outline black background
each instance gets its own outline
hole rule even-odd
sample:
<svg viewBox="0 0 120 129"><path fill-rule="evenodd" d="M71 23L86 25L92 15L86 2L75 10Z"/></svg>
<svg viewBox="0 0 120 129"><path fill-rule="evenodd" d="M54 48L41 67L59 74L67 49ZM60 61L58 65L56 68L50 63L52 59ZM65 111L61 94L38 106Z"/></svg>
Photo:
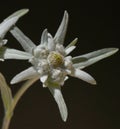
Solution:
<svg viewBox="0 0 120 129"><path fill-rule="evenodd" d="M89 73L96 79L98 83L96 87L90 85L80 80L74 78L70 78L65 84L62 90L67 106L68 106L69 114L67 122L65 123L61 120L59 112L55 102L47 88L43 88L39 81L34 84L24 95L21 99L16 108L11 122L10 129L120 129L120 68L119 51L118 53L96 64L85 69ZM29 8L30 12L25 16L18 21L17 25L21 30L35 42L35 44L39 44L41 34L44 28L48 28L48 31L53 35L54 35L58 27L63 15L65 9L68 11L70 18L67 35L66 39L65 44L66 45L77 36L79 39L77 47L73 53L72 51L72 56L78 55L96 50L103 48L110 47L120 47L120 8L118 3L112 1L106 2L108 1L92 1L60 0L53 1L51 0L38 1L28 0L30 1L20 0L12 1L0 1L0 21L1 21L15 11L24 8ZM8 83L14 75L30 66L30 64L24 61L19 61L9 60L4 62L0 62L0 70L5 76ZM22 49L18 42L8 33L6 37L9 41L7 45L10 47L22 50ZM0 125L2 124L3 114L3 109L2 102L0 99ZM19 89L21 84L11 86L13 94Z"/></svg>

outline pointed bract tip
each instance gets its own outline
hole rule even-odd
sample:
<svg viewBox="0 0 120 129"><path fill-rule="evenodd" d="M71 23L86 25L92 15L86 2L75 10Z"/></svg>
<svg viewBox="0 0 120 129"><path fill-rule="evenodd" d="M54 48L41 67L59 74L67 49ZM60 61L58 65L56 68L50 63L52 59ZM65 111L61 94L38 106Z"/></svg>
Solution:
<svg viewBox="0 0 120 129"><path fill-rule="evenodd" d="M95 79L91 84L93 85L97 85L97 83Z"/></svg>
<svg viewBox="0 0 120 129"><path fill-rule="evenodd" d="M66 9L64 12L64 16L67 20L69 16L69 15Z"/></svg>
<svg viewBox="0 0 120 129"><path fill-rule="evenodd" d="M11 83L12 85L16 83L15 82L13 79L10 81L10 85Z"/></svg>
<svg viewBox="0 0 120 129"><path fill-rule="evenodd" d="M20 82L16 77L17 76L13 77L11 81L10 80L10 84L12 84L12 85L17 83Z"/></svg>
<svg viewBox="0 0 120 129"><path fill-rule="evenodd" d="M29 12L29 9L23 9L19 10L15 12L5 19L4 21L8 20L14 17L18 17L18 19L24 15Z"/></svg>
<svg viewBox="0 0 120 129"><path fill-rule="evenodd" d="M108 48L109 57L110 56L114 54L119 51L119 48ZM106 49L107 49L107 48L106 47Z"/></svg>
<svg viewBox="0 0 120 129"><path fill-rule="evenodd" d="M66 9L64 12L65 15L68 15L68 13Z"/></svg>
<svg viewBox="0 0 120 129"><path fill-rule="evenodd" d="M78 40L78 38L73 39L77 42Z"/></svg>
<svg viewBox="0 0 120 129"><path fill-rule="evenodd" d="M41 44L45 44L44 45L48 42L48 30L46 29L44 29L41 36Z"/></svg>
<svg viewBox="0 0 120 129"><path fill-rule="evenodd" d="M22 16L28 13L29 11L29 9L25 8L27 9L22 9L18 11L21 12L21 16Z"/></svg>
<svg viewBox="0 0 120 129"><path fill-rule="evenodd" d="M41 39L42 38L46 35L47 35L48 31L47 28L45 28L42 33Z"/></svg>
<svg viewBox="0 0 120 129"><path fill-rule="evenodd" d="M119 51L119 48L110 48L113 49L114 54L115 53Z"/></svg>
<svg viewBox="0 0 120 129"><path fill-rule="evenodd" d="M88 81L89 84L90 82L90 84L95 86L96 84L97 86L97 83L95 79L91 76L91 80Z"/></svg>
<svg viewBox="0 0 120 129"><path fill-rule="evenodd" d="M74 46L78 41L78 38L76 38L72 41L73 43Z"/></svg>
<svg viewBox="0 0 120 129"><path fill-rule="evenodd" d="M64 121L65 123L67 120L67 116L61 119Z"/></svg>
<svg viewBox="0 0 120 129"><path fill-rule="evenodd" d="M21 17L30 11L28 10L30 9L23 9L19 10L12 14L15 16L17 16Z"/></svg>
<svg viewBox="0 0 120 129"><path fill-rule="evenodd" d="M48 33L48 29L46 27L43 31L44 33Z"/></svg>

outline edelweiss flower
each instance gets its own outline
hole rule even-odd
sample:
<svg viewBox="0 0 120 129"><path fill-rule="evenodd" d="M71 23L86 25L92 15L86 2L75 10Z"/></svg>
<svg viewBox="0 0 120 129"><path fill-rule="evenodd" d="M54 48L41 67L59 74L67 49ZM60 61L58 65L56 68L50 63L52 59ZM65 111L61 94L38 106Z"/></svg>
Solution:
<svg viewBox="0 0 120 129"><path fill-rule="evenodd" d="M95 85L96 83L95 79L87 73L81 70L82 69L96 62L113 54L119 50L116 48L107 48L93 52L83 55L75 57L70 56L69 54L75 49L75 45L77 41L77 38L74 40L66 47L63 46L64 41L66 33L68 22L68 13L65 11L62 22L61 23L54 37L49 33L48 33L47 29L44 30L41 37L41 41L39 45L37 46L26 36L25 36L19 28L15 26L10 31L12 34L19 42L22 46L25 51L25 52L20 51L13 49L6 48L2 49L0 58L1 57L4 61L4 59L28 59L28 60L32 65L32 66L22 72L18 74L11 80L11 84L14 84L19 82L22 81L33 78L37 78L40 79L43 84L43 87L48 87L58 105L62 119L66 121L68 113L67 112L67 108L62 95L61 90L61 86L63 86L65 81L70 77L67 76L72 76L83 80L91 84Z"/></svg>

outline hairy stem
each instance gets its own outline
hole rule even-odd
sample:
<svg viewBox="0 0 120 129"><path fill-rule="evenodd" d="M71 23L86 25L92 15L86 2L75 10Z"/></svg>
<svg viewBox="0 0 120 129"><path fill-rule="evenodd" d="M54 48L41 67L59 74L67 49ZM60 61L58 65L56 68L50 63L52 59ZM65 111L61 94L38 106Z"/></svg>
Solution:
<svg viewBox="0 0 120 129"><path fill-rule="evenodd" d="M5 114L3 121L2 129L8 129L10 124L11 118L12 117L9 117Z"/></svg>
<svg viewBox="0 0 120 129"><path fill-rule="evenodd" d="M23 84L21 88L20 88L16 94L13 99L13 102L11 106L12 106L11 109L12 110L7 111L7 114L5 111L5 115L3 121L2 129L8 129L9 127L12 116L12 112L13 113L16 106L18 102L27 89L39 78L35 78L30 80L29 80Z"/></svg>

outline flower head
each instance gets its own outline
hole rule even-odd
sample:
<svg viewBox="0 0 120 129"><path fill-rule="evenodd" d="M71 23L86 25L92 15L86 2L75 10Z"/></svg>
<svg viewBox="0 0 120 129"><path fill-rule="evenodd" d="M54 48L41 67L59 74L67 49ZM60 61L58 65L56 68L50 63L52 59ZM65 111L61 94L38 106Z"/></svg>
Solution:
<svg viewBox="0 0 120 129"><path fill-rule="evenodd" d="M10 31L12 34L19 42L22 46L25 51L26 52L19 51L14 49L6 48L4 49L6 50L1 51L0 57L4 60L5 59L22 59L26 60L26 59L30 62L32 66L18 74L11 80L11 84L14 84L19 82L22 81L33 78L39 78L43 84L43 87L48 87L50 91L54 97L57 103L63 120L66 121L67 117L67 108L62 95L61 90L61 86L63 86L65 81L70 77L67 76L70 76L78 78L91 84L95 85L96 83L95 79L90 75L82 70L80 70L96 62L113 54L119 50L116 48L107 48L93 52L86 54L81 56L73 57L69 55L76 47L75 45L77 41L77 38L74 40L66 47L63 46L64 41L67 29L68 21L68 14L65 10L64 15L62 21L54 37L45 29L42 34L40 44L36 45L26 36L23 33L17 26L14 26Z"/></svg>

